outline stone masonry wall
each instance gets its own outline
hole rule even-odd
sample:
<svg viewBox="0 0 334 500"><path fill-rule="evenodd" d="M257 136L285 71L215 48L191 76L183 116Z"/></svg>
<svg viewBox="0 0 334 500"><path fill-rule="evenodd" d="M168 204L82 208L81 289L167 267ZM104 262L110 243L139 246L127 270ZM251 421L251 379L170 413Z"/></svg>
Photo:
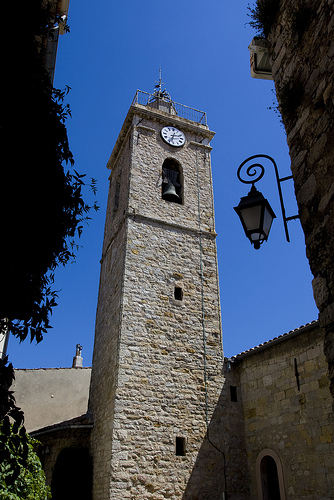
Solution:
<svg viewBox="0 0 334 500"><path fill-rule="evenodd" d="M223 498L224 484L221 479L224 469L221 426L222 407L217 406L223 384L220 310L215 239L209 141L213 135L207 128L160 111L138 105L130 109L109 162L111 177L103 251L93 364L90 405L94 421L91 444L94 464L94 500L115 499L202 499ZM162 165L165 158L174 158L181 164L184 187L184 202L181 206L161 199ZM186 132L187 141L183 148L176 149L164 143L160 136L161 126L171 123ZM184 443L184 453L176 455L176 437ZM182 301L174 297L175 286L183 289ZM205 440L207 418L211 435Z"/></svg>
<svg viewBox="0 0 334 500"><path fill-rule="evenodd" d="M61 430L43 435L38 435L36 437L41 444L38 446L37 451L41 459L42 466L46 476L46 482L48 486L51 486L52 476L58 455L65 448L72 447L76 448L89 449L89 430L81 429L71 429L69 430ZM73 481L78 481L80 484L80 477L73 477ZM75 464L72 465L75 471Z"/></svg>
<svg viewBox="0 0 334 500"><path fill-rule="evenodd" d="M114 173L117 182L110 182L102 254L98 305L97 306L94 348L89 403L89 411L93 414L94 426L91 435L91 451L93 458L93 490L96 499L109 499L110 475L110 465L112 444L111 439L113 428L114 402L117 380L119 340L125 253L126 229L124 215L127 210L129 169L131 151L130 144L126 142L123 157Z"/></svg>
<svg viewBox="0 0 334 500"><path fill-rule="evenodd" d="M328 500L333 497L334 469L333 417L331 409L327 363L323 354L323 330L317 327L317 323L312 327L304 327L299 334L290 338L286 337L283 341L263 350L256 349L238 362L232 368L240 377L245 427L246 447L250 477L250 500L262 498L257 486L257 477L261 473L256 467L256 460L261 451L269 449L278 455L283 467L283 478L285 486L285 498L300 500L307 499Z"/></svg>
<svg viewBox="0 0 334 500"><path fill-rule="evenodd" d="M239 371L234 369L234 366L229 359L225 359L224 366L225 384L223 385L219 405L223 410L221 414L219 423L220 427L220 432L224 440L225 474L224 478L226 491L226 498L230 500L249 500L250 496L250 483L246 451L243 406L242 394Z"/></svg>
<svg viewBox="0 0 334 500"><path fill-rule="evenodd" d="M320 312L319 319L326 331L325 350L329 365L329 373L333 395L334 363L334 218L333 202L334 190L333 152L334 140L334 91L333 82L334 60L334 0L320 0L316 2L309 0L280 0L277 18L268 37L273 67L273 73L279 105L286 130L291 159L291 165L301 222L305 235L307 254L314 277L313 286L315 300Z"/></svg>
<svg viewBox="0 0 334 500"><path fill-rule="evenodd" d="M114 498L177 498L181 496L190 475L206 432L203 338L201 319L201 283L198 271L200 258L198 237L150 224L145 224L129 220L127 257L124 288L122 335L120 350L120 361L113 441L113 478ZM221 364L220 337L216 283L207 277L205 281L206 333L206 350L209 421L219 396L221 377L218 369ZM206 263L206 274L215 273L215 241L205 239L203 243ZM183 437L186 442L186 456L175 456L175 437ZM183 287L183 301L174 300L174 285Z"/></svg>

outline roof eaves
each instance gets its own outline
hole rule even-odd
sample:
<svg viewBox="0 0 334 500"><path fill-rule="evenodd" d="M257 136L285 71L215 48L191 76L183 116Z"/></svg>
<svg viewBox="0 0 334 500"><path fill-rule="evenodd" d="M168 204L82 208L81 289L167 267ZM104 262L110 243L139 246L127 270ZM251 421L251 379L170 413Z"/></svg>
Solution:
<svg viewBox="0 0 334 500"><path fill-rule="evenodd" d="M92 430L93 426L92 416L88 413L78 417L51 425L43 428L38 429L29 433L33 437L37 437L59 431L80 429Z"/></svg>
<svg viewBox="0 0 334 500"><path fill-rule="evenodd" d="M245 358L272 347L273 346L279 344L296 336L319 327L319 323L318 319L313 321L281 335L263 343L257 346L242 352L230 358L229 361L234 362L238 362Z"/></svg>

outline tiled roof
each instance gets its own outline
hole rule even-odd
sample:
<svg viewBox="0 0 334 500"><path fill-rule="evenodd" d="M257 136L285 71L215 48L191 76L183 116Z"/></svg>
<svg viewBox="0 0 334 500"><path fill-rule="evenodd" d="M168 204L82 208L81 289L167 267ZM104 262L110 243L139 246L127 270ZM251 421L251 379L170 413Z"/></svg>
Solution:
<svg viewBox="0 0 334 500"><path fill-rule="evenodd" d="M53 367L45 368L39 367L41 368L15 368L15 371L50 371L54 370L52 371L58 370L56 371L65 370L91 370L91 367L82 367L78 368L68 367Z"/></svg>
<svg viewBox="0 0 334 500"><path fill-rule="evenodd" d="M274 345L290 339L295 336L302 334L306 331L314 329L320 325L317 319L313 321L281 335L270 340L260 344L257 346L242 352L238 354L231 357L229 361L236 362L246 357L271 347Z"/></svg>

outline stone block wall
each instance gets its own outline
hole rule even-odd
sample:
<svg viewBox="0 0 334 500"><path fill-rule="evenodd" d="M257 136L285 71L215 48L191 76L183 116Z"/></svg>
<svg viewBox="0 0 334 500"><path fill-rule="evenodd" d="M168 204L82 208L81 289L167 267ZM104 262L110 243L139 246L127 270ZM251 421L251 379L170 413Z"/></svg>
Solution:
<svg viewBox="0 0 334 500"><path fill-rule="evenodd" d="M100 288L96 319L96 330L100 333L95 336L92 374L89 401L89 411L93 414L94 424L91 437L91 451L94 463L94 486L97 499L108 498L110 479L110 464L112 449L112 440L115 393L118 380L118 359L120 328L120 320L122 312L122 284L124 273L125 243L125 229L124 224L111 240L101 264ZM112 273L113 279L108 279Z"/></svg>
<svg viewBox="0 0 334 500"><path fill-rule="evenodd" d="M333 203L334 191L334 173L333 169L334 151L334 90L333 83L334 61L334 0L320 0L316 2L309 0L281 0L278 5L276 20L272 25L268 40L276 92L287 136L291 159L291 166L301 222L305 234L306 250L312 272L314 276L313 287L315 300L320 312L319 319L326 332L325 343L325 350L329 365L329 374L332 387L334 378L334 211Z"/></svg>
<svg viewBox="0 0 334 500"><path fill-rule="evenodd" d="M230 359L225 359L224 368L225 382L223 386L217 410L222 409L219 422L220 428L220 433L222 437L225 463L225 473L221 480L225 482L226 498L230 500L249 500L250 496L250 482L246 450L245 437L245 433L242 392L240 382L240 372L234 368L234 366ZM217 412L214 413L213 423L216 419Z"/></svg>
<svg viewBox="0 0 334 500"><path fill-rule="evenodd" d="M140 105L131 106L109 161L111 177L103 248L90 399L90 409L93 414L94 426L91 436L91 448L94 464L94 499L159 499L169 498L210 499L219 492L219 498L223 498L224 484L221 479L224 469L221 426L223 411L217 407L223 383L220 311L209 143L214 134L205 126ZM180 164L183 187L183 204L172 203L162 199L162 165L166 158L173 158ZM167 124L177 126L187 135L184 147L176 149L162 142L160 129ZM175 288L182 289L181 299L175 296ZM210 439L204 439L210 423Z"/></svg>
<svg viewBox="0 0 334 500"><path fill-rule="evenodd" d="M257 460L261 452L272 453L282 465L284 489L280 497L299 500L308 499L327 500L331 498L334 485L334 469L333 416L331 410L327 362L323 353L323 344L324 332L316 323L281 337L281 342L270 341L265 349L255 349L237 357L232 370L239 374L244 418L247 457L250 476L250 500L263 499L259 490L260 468Z"/></svg>
<svg viewBox="0 0 334 500"><path fill-rule="evenodd" d="M74 429L70 428L66 430L60 428L57 430L53 428L53 432L45 433L37 433L33 436L41 443L37 448L37 452L40 457L44 472L45 472L47 485L51 486L53 472L55 468L55 466L59 453L65 448L76 448L85 450L89 449L90 437L90 429ZM72 479L74 483L76 482L80 484L80 477L73 477ZM72 464L75 471L76 464Z"/></svg>
<svg viewBox="0 0 334 500"><path fill-rule="evenodd" d="M129 219L128 227L128 240L125 270L122 327L122 337L119 350L118 388L116 397L113 435L112 478L115 498L177 498L181 496L196 460L198 451L206 434L206 387L208 392L208 417L210 421L218 399L222 377L218 370L221 365L220 330L216 283L210 279L210 273L215 274L215 243L211 238L202 238L206 265L205 291L204 295L207 326L206 335L206 363L207 387L205 386L203 332L201 318L201 281L198 271L200 267L200 252L198 236L186 234L182 231ZM177 437L185 440L186 451L185 456L176 456L175 448ZM174 299L174 286L183 287L183 301Z"/></svg>

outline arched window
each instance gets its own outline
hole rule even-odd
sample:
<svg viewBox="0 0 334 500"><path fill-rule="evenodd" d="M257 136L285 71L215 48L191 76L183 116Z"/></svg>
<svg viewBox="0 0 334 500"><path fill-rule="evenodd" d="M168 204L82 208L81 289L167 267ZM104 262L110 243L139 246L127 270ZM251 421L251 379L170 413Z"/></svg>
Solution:
<svg viewBox="0 0 334 500"><path fill-rule="evenodd" d="M258 500L285 500L285 496L282 465L278 455L273 450L267 449L262 451L261 451L257 458L256 466L256 470L258 493Z"/></svg>
<svg viewBox="0 0 334 500"><path fill-rule="evenodd" d="M183 202L183 182L182 175L181 166L176 160L171 158L167 158L164 162L162 168L162 198L167 201L182 204Z"/></svg>

